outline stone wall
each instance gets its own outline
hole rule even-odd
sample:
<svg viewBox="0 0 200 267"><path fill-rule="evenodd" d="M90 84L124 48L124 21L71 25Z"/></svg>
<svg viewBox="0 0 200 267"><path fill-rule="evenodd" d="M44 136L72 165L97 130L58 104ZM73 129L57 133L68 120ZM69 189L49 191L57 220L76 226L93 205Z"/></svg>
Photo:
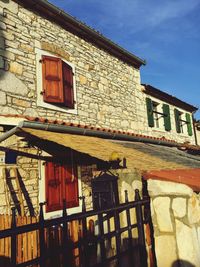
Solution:
<svg viewBox="0 0 200 267"><path fill-rule="evenodd" d="M165 136L166 138L175 139L178 141L189 141L193 142L193 137L177 135L174 130L169 133L162 131L156 131L149 128L147 122L145 99L140 82L140 71L80 38L68 32L57 25L32 12L25 9L12 0L8 0L0 3L0 40L1 44L0 55L0 97L1 115L14 114L52 119L58 119L79 124L114 129L159 137ZM38 97L37 93L42 91L42 85L37 85L40 73L37 72L39 61L37 58L38 50L42 53L48 53L62 58L74 66L75 70L75 78L77 97L77 103L75 112L65 109L60 109L53 105L50 109L38 104Z"/></svg>
<svg viewBox="0 0 200 267"><path fill-rule="evenodd" d="M180 260L180 265L173 265L182 267L191 265L184 265L184 261L194 264L190 266L200 267L200 253L199 255L200 247L200 203L199 194L194 193L188 186L171 182L148 180L148 191L151 198L151 210L154 229L155 247L158 267L170 267L178 260Z"/></svg>
<svg viewBox="0 0 200 267"><path fill-rule="evenodd" d="M16 183L16 179L12 179L16 176L14 168L17 168L20 189L22 194L24 210L25 211L25 215L29 216L38 215L39 209L39 167L38 160L22 156L17 156L16 164L5 164L5 152L0 151L0 156L1 160L0 165L0 214L10 214L12 207L16 206L17 202L16 201L20 199L18 191L18 187ZM3 142L3 146L10 148L17 150L23 149L23 151L29 153L33 154L37 154L37 150L34 148L24 147L26 144L19 139L14 136ZM14 189L17 197L14 204L11 192L8 185L10 182ZM6 175L5 168L9 169ZM6 176L9 178L6 180ZM11 178L8 177L11 176Z"/></svg>

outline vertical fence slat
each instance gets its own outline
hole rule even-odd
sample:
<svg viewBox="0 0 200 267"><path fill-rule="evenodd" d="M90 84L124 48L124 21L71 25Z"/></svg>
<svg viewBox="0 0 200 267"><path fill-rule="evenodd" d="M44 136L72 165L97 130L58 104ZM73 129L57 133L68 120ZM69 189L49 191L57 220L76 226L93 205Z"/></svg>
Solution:
<svg viewBox="0 0 200 267"><path fill-rule="evenodd" d="M138 229L138 241L140 257L140 262L142 267L147 267L147 257L146 244L145 240L144 227L142 211L142 206L138 201L142 200L141 199L139 194L139 190L137 188L135 191L136 210L137 225Z"/></svg>
<svg viewBox="0 0 200 267"><path fill-rule="evenodd" d="M103 217L103 215L101 212L98 216L99 231L99 235L101 239L100 240L100 250L101 256L102 266L105 266L106 252L105 246L104 235Z"/></svg>
<svg viewBox="0 0 200 267"><path fill-rule="evenodd" d="M131 267L135 266L134 265L133 258L133 253L132 238L131 220L130 214L130 210L128 207L126 210L127 223L128 229L128 246L129 260ZM125 203L129 204L127 203L129 202L128 199L128 192L129 191L125 190Z"/></svg>
<svg viewBox="0 0 200 267"><path fill-rule="evenodd" d="M16 261L17 263L16 259L17 257L16 253L17 249L16 236L15 230L16 232L16 219L15 208L12 208L12 216L11 227L12 231L11 238L11 262L12 266L16 266Z"/></svg>
<svg viewBox="0 0 200 267"><path fill-rule="evenodd" d="M45 238L44 234L45 236L44 229L44 220L43 207L44 203L40 203L40 207L39 224L39 237L40 253L40 267L45 267L45 257L46 253L45 248Z"/></svg>
<svg viewBox="0 0 200 267"><path fill-rule="evenodd" d="M67 217L66 202L64 199L63 204L63 220L64 218L63 227L63 266L68 266L70 267L67 259L69 258L67 257L69 252L68 251L68 244L67 246L68 240L68 230Z"/></svg>

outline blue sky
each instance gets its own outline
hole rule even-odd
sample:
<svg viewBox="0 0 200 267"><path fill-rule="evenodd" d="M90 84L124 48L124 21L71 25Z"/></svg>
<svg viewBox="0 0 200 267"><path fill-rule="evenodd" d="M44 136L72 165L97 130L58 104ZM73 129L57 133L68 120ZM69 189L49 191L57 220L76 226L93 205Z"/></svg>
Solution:
<svg viewBox="0 0 200 267"><path fill-rule="evenodd" d="M98 0L50 0L50 2L64 10L71 15L99 31L104 35L119 45L143 59L147 60L147 65L141 68L141 75L142 83L150 84L191 104L200 108L200 10L200 0L164 0L160 1L156 0L110 0L106 1ZM195 116L200 120L200 111L198 111Z"/></svg>

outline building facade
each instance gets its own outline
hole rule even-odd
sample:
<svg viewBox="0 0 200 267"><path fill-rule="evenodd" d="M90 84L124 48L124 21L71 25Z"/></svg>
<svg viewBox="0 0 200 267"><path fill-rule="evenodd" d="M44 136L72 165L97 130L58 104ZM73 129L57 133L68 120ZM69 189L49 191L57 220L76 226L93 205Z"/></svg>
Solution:
<svg viewBox="0 0 200 267"><path fill-rule="evenodd" d="M163 92L149 85L141 85L140 74L140 66L145 65L145 61L123 49L97 32L66 14L44 0L37 1L33 0L26 1L3 0L0 4L0 104L1 110L0 119L1 131L0 168L1 172L0 187L0 214L9 214L12 206L16 205L9 191L8 178L14 176L20 181L21 191L17 198L21 208L17 211L24 215L38 215L39 202L46 202L45 217L49 218L61 215L63 197L67 202L68 213L73 213L81 211L81 197L86 196L86 205L89 210L93 207L92 198L91 181L108 162L113 152L117 152L120 160L124 157L127 161L127 167L112 171L119 176L119 201L123 201L125 189L129 192L130 200L134 200L133 190L137 188L142 192L142 172L166 169L178 169L199 168L198 158L185 160L189 155L179 149L188 149L185 145L196 146L196 136L193 123L193 115L197 108ZM159 249L156 256L162 260ZM161 231L155 228L155 233L159 235ZM176 254L172 259L176 260L180 255ZM188 192L188 199L192 197L192 193Z"/></svg>

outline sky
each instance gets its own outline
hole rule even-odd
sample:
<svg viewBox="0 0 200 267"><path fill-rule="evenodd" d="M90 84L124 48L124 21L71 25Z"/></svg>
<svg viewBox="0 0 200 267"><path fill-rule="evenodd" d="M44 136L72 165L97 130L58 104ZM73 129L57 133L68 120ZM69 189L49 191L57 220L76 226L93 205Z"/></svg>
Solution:
<svg viewBox="0 0 200 267"><path fill-rule="evenodd" d="M139 0L110 0L106 1L98 0L48 0L50 2L91 27L97 30L105 36L135 55L146 60L147 64L141 68L141 83L149 84L159 89L177 97L186 102L200 108L200 0ZM195 115L196 119L200 119L200 110Z"/></svg>

